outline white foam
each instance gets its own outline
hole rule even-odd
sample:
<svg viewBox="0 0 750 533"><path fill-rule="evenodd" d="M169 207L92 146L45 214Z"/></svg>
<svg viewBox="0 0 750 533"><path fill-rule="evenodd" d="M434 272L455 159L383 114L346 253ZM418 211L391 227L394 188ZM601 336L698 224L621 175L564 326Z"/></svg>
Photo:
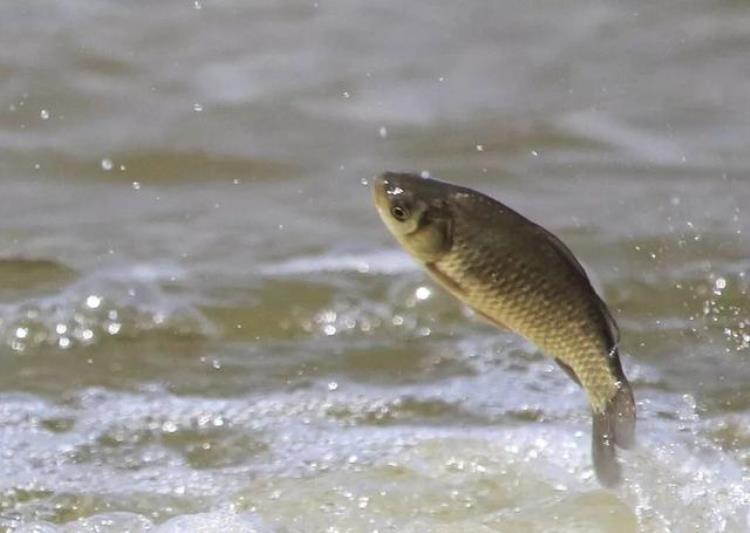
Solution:
<svg viewBox="0 0 750 533"><path fill-rule="evenodd" d="M391 274L414 271L418 269L416 263L408 257L406 253L398 249L388 249L366 254L338 254L330 253L322 255L295 258L281 263L261 266L259 271L264 275L268 276L281 275L293 275L328 272L352 272L386 274Z"/></svg>
<svg viewBox="0 0 750 533"><path fill-rule="evenodd" d="M156 533L182 533L192 531L206 533L269 533L275 530L262 521L258 516L251 513L237 513L218 511L179 516L169 520L156 529Z"/></svg>

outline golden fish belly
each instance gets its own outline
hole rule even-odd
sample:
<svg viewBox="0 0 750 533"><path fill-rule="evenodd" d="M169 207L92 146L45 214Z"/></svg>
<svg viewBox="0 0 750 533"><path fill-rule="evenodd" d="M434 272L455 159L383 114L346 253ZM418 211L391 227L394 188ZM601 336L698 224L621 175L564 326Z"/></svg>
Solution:
<svg viewBox="0 0 750 533"><path fill-rule="evenodd" d="M448 253L433 265L440 281L463 302L496 323L504 326L528 339L547 355L560 361L572 369L585 391L593 409L601 413L617 390L617 380L608 362L608 353L611 348L602 333L602 321L601 312L592 301L592 295L568 280L546 272L541 268L530 268L511 255L490 261L464 249L464 253L456 252Z"/></svg>

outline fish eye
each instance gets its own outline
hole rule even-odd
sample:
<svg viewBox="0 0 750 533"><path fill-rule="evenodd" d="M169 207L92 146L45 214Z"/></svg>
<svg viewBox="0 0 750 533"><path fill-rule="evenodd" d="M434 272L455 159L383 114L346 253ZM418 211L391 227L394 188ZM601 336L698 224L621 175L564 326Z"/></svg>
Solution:
<svg viewBox="0 0 750 533"><path fill-rule="evenodd" d="M400 205L396 205L391 208L390 213L396 220L404 222L410 215L409 210L405 207Z"/></svg>

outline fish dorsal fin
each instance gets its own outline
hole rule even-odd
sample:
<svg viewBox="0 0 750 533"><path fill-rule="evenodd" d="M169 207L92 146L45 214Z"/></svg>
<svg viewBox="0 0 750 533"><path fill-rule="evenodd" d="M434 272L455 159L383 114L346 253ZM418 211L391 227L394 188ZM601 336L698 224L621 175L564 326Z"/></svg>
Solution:
<svg viewBox="0 0 750 533"><path fill-rule="evenodd" d="M551 250L555 252L563 261L572 266L579 275L588 281L588 276L584 268L567 245L556 236L539 225L534 224L536 232L541 234L546 238L544 239L550 246Z"/></svg>
<svg viewBox="0 0 750 533"><path fill-rule="evenodd" d="M615 352L620 342L620 330L607 306L601 297L597 295L599 307L602 313L605 318L611 339L612 345L610 349Z"/></svg>

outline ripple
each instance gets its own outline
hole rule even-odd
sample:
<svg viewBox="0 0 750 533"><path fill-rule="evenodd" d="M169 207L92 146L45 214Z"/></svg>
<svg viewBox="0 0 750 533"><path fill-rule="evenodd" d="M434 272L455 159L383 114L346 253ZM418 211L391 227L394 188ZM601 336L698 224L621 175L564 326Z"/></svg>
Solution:
<svg viewBox="0 0 750 533"><path fill-rule="evenodd" d="M3 258L0 262L0 301L11 300L27 294L54 291L76 280L79 274L71 268L57 261L45 259Z"/></svg>
<svg viewBox="0 0 750 533"><path fill-rule="evenodd" d="M204 336L212 334L214 328L189 301L164 291L159 282L163 279L176 279L174 269L141 265L135 265L126 269L114 269L97 271L63 287L53 294L20 298L14 302L0 304L0 342L15 352L24 353L45 346L66 350L79 346L89 346L107 338L121 337L132 338L148 332L158 331L180 336Z"/></svg>

